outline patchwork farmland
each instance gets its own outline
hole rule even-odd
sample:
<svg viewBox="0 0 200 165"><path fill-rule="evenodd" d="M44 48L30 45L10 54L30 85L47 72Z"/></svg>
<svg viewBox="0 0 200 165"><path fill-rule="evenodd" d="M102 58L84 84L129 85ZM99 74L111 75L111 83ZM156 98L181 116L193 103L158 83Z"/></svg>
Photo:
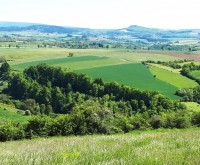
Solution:
<svg viewBox="0 0 200 165"><path fill-rule="evenodd" d="M9 62L13 70L17 71L21 71L26 68L39 64L43 63L64 68L67 71L74 71L77 73L84 73L89 75L95 78L99 77L108 82L112 81L116 81L120 84L128 85L137 88L144 90L155 90L159 92L164 95L174 99L179 99L179 97L175 96L175 92L178 88L185 87L193 87L198 84L193 81L180 75L180 73L172 73L161 68L159 66L147 68L140 63L143 61L149 60L172 61L176 60L181 59L173 56L176 53L150 52L152 51L144 52L121 50L109 50L99 49L101 50L93 49L89 50L69 49L29 49L23 48L18 50L14 49L2 49L0 55L6 58ZM72 57L68 57L68 53L72 52L75 55Z"/></svg>

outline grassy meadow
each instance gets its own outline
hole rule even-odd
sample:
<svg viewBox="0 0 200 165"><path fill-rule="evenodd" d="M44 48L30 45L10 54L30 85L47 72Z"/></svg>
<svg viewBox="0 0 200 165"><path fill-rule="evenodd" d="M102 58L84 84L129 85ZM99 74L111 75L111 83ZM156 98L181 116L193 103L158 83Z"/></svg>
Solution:
<svg viewBox="0 0 200 165"><path fill-rule="evenodd" d="M195 102L183 102L186 106L189 111L193 111L200 112L200 104L199 104Z"/></svg>
<svg viewBox="0 0 200 165"><path fill-rule="evenodd" d="M143 131L136 131L128 134L106 135L75 136L69 137L42 138L30 140L14 141L4 143L0 143L0 164L5 165L17 164L24 165L32 165L30 164L38 165L42 164L55 165L65 164L70 165L81 164L96 164L101 165L105 164L110 165L127 164L125 165L139 164L143 165L148 164L153 164L157 165L164 164L195 164L193 165L200 164L200 137L200 129L194 129L178 130L165 130Z"/></svg>
<svg viewBox="0 0 200 165"><path fill-rule="evenodd" d="M19 122L24 122L29 121L27 120L31 117L24 116L24 111L20 110L18 110L14 108L9 105L4 104L0 103L0 121L6 121L10 120L8 121Z"/></svg>
<svg viewBox="0 0 200 165"><path fill-rule="evenodd" d="M200 80L200 71L198 70L193 70L195 71L191 71L190 74L191 76L195 78Z"/></svg>

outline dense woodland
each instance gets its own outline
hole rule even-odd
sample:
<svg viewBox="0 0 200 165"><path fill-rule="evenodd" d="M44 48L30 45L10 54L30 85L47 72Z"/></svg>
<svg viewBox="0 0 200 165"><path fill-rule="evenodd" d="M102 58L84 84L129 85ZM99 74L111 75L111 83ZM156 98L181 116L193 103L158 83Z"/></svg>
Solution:
<svg viewBox="0 0 200 165"><path fill-rule="evenodd" d="M23 73L18 73L10 74L10 68L6 61L1 67L1 75L10 75L6 78L9 86L3 92L13 97L11 99L7 97L1 99L3 102L11 104L20 109L24 110L26 115L30 115L34 116L25 124L7 122L0 126L0 139L3 141L16 139L31 138L38 136L79 135L98 133L110 134L120 132L128 132L136 129L169 128L185 128L199 124L200 114L192 113L187 111L185 106L179 101L173 101L156 92L147 91L143 91L123 85L119 85L117 82L105 83L101 78L93 79L83 74L78 74L65 72L60 68L52 67L45 64L42 64L25 69Z"/></svg>

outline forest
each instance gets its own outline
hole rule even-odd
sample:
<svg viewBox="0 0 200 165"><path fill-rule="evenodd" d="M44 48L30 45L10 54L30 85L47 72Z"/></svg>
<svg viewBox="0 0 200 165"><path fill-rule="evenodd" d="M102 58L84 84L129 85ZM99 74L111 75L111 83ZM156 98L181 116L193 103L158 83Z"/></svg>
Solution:
<svg viewBox="0 0 200 165"><path fill-rule="evenodd" d="M110 134L122 132L128 132L134 130L165 128L186 128L195 125L199 126L200 117L200 113L187 111L186 106L179 101L172 100L156 92L139 90L125 85L120 85L116 82L105 82L100 78L93 79L85 74L78 74L71 72L65 72L61 67L55 67L44 64L40 64L36 66L32 66L24 70L23 73L16 73L10 74L10 65L6 62L0 67L1 75L7 75L8 87L2 91L13 99L7 98L1 100L5 103L13 105L17 108L25 111L25 115L32 115L33 117L26 123L5 122L0 128L0 138L2 141L13 140L43 136L57 136L95 134Z"/></svg>

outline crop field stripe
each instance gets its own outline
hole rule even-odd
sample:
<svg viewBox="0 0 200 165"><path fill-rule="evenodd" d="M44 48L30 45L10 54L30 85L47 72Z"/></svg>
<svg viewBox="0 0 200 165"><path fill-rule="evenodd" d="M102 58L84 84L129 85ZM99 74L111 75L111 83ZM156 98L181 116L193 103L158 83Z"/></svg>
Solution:
<svg viewBox="0 0 200 165"><path fill-rule="evenodd" d="M63 58L53 59L38 61L29 62L20 64L13 65L14 69L22 68L20 69L25 68L31 66L32 66L43 63L50 65L56 65L56 64L58 65L68 63L82 62L87 61L101 60L108 59L107 57L90 56L84 56L82 57L69 57Z"/></svg>
<svg viewBox="0 0 200 165"><path fill-rule="evenodd" d="M114 65L117 65L126 63L130 63L131 62L127 62L117 59L113 59L109 58L107 59L87 61L78 62L74 63L75 62L70 63L58 64L52 65L55 66L59 66L65 69L70 72L75 70L84 69L99 67Z"/></svg>
<svg viewBox="0 0 200 165"><path fill-rule="evenodd" d="M155 66L150 66L150 70L152 74L156 76L157 79L161 80L170 84L177 87L178 88L186 88L198 86L198 85L199 84L194 81L188 78L177 73L172 72L162 68L158 67L154 65Z"/></svg>
<svg viewBox="0 0 200 165"><path fill-rule="evenodd" d="M136 64L131 63L133 64L125 64L109 66L93 68L91 69L86 69L74 71L77 73L84 73L94 78L98 78L99 77L103 79L104 81L109 82L115 81L119 83L120 84L122 84L130 86L144 90L158 91L162 94L170 98L175 99L179 99L179 97L174 95L174 94L178 88L170 84L160 80L154 78L150 71L147 68L147 67L139 63L134 63Z"/></svg>

